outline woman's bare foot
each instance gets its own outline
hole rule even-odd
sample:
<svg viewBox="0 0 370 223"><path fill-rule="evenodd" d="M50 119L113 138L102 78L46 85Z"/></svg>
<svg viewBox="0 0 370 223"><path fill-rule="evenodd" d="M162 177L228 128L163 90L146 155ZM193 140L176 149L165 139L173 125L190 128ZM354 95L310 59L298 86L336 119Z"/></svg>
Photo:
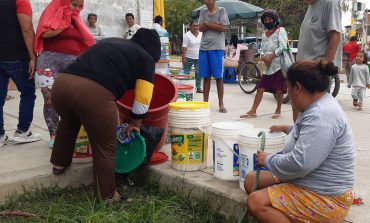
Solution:
<svg viewBox="0 0 370 223"><path fill-rule="evenodd" d="M253 112L250 111L245 114L241 115L240 114L240 118L245 118L249 119L252 118L256 118L257 116L257 114Z"/></svg>
<svg viewBox="0 0 370 223"><path fill-rule="evenodd" d="M280 113L276 113L272 115L272 118L274 119L278 119L282 116L281 115Z"/></svg>

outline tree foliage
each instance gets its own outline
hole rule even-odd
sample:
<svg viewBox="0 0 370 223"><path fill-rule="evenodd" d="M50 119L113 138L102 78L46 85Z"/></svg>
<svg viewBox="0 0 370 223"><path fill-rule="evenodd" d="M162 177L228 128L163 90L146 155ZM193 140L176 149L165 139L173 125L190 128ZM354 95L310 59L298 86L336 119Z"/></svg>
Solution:
<svg viewBox="0 0 370 223"><path fill-rule="evenodd" d="M289 34L289 39L298 39L300 26L304 18L305 13L307 9L307 5L301 0L243 0L243 1L260 7L266 9L272 9L276 10L281 18L282 23L284 27L285 27Z"/></svg>
<svg viewBox="0 0 370 223"><path fill-rule="evenodd" d="M305 4L303 0L240 0L257 6L266 9L275 9L279 14L282 20L283 24L289 33L289 39L298 39L300 26L304 18L305 13L307 9L307 5ZM350 0L340 0L342 9L344 11L349 11ZM203 2L202 0L198 0L199 2Z"/></svg>
<svg viewBox="0 0 370 223"><path fill-rule="evenodd" d="M304 2L303 0L240 0L257 6L266 9L275 9L279 14L281 18L283 26L287 29L289 35L289 39L298 39L300 26L303 20L308 6ZM166 29L170 32L171 36L171 40L177 45L181 42L180 38L182 37L182 24L188 24L191 20L191 11L199 6L203 5L204 0L165 0L165 11ZM350 2L349 0L341 0L342 11L348 11ZM253 30L255 28L253 24L246 27L247 31L249 29Z"/></svg>
<svg viewBox="0 0 370 223"><path fill-rule="evenodd" d="M196 8L200 7L203 4L196 0L165 0L165 12L166 30L170 33L172 42L174 43L175 51L179 50L177 45L181 42L182 36L182 30L183 24L188 24L192 20L191 15L191 11Z"/></svg>

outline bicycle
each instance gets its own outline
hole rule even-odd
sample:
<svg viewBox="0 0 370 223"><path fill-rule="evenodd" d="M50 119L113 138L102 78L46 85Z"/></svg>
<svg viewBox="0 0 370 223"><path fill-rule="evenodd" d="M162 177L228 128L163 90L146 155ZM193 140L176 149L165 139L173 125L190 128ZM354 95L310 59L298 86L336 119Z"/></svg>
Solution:
<svg viewBox="0 0 370 223"><path fill-rule="evenodd" d="M246 93L247 94L251 94L255 92L257 88L257 85L262 75L259 66L262 66L260 62L260 58L259 55L255 54L256 53L256 49L255 44L257 43L250 43L252 44L247 44L247 45L249 49L241 52L242 57L244 60L240 66L238 68L237 73L238 79L238 83L242 91Z"/></svg>

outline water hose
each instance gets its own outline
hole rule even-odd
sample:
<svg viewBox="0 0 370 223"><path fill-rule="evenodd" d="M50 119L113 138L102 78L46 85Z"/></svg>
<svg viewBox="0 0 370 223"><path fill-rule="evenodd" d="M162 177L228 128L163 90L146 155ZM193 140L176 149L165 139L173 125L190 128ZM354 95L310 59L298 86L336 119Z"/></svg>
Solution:
<svg viewBox="0 0 370 223"><path fill-rule="evenodd" d="M255 178L253 183L252 192L256 191L260 175L260 167L257 167L256 172ZM262 135L261 144L260 150L263 151L264 151L265 147L266 136L264 131L262 131L258 133L258 137L261 137ZM248 219L247 210L246 208L238 222L239 223L247 222L245 221ZM249 223L253 223L254 219L250 219Z"/></svg>

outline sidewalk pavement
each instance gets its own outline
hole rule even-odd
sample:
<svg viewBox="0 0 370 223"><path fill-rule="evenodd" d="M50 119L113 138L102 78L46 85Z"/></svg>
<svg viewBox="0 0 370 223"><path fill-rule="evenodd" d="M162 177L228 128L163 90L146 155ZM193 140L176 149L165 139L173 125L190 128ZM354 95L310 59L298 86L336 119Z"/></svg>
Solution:
<svg viewBox="0 0 370 223"><path fill-rule="evenodd" d="M74 164L63 176L56 177L51 174L51 166L49 162L51 150L47 148L48 132L43 117L42 95L38 90L34 119L32 127L33 132L42 134L42 141L28 144L8 145L0 148L0 203L10 193L23 191L23 187L28 188L37 184L47 186L55 183L61 186L71 185L88 184L92 183L92 171L91 164ZM170 160L163 164L149 167L147 171L154 177L159 179L162 184L169 186L178 191L208 200L217 210L224 214L234 216L240 216L245 204L246 194L239 189L238 182L228 182L215 179L212 174L210 168L203 171L189 172L179 172L172 169ZM357 173L355 187L356 196L361 197L366 204L362 206L352 206L346 222L365 223L370 221L369 203L370 197L370 174L368 170L370 166L370 144L368 144L370 128L369 122L370 118L370 101L368 92L364 104L364 108L362 112L353 109L350 91L343 83L337 98L347 115L355 137L357 158ZM225 103L228 113L222 114L218 112L218 105L216 87L213 82L210 95L211 113L212 122L231 120L249 122L258 127L267 128L274 124L292 124L292 114L290 104L283 105L281 118L277 120L270 118L275 110L276 102L271 94L266 93L258 110L258 118L245 120L240 120L239 116L247 111L253 103L254 95L248 95L243 93L237 84L225 84ZM19 95L17 91L10 91L9 94L16 97L6 102L4 113L6 131L8 135L12 135L16 128L19 102ZM209 148L209 167L211 164L212 150ZM167 144L162 150L169 153L170 148ZM202 95L197 93L196 100L202 100Z"/></svg>

